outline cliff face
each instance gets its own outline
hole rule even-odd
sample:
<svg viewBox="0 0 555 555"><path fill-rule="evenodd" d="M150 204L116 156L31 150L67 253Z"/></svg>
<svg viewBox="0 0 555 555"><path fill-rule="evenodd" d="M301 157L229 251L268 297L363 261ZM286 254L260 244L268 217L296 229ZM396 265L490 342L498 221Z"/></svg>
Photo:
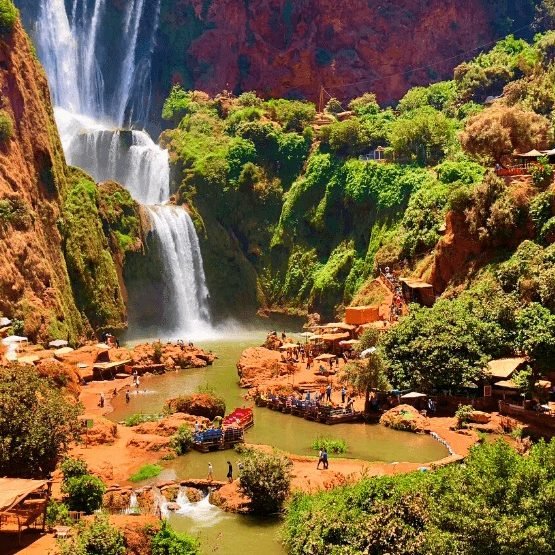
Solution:
<svg viewBox="0 0 555 555"><path fill-rule="evenodd" d="M36 59L27 36L17 21L13 31L0 38L0 107L13 123L12 137L0 141L0 313L20 322L15 331L24 333L34 339L45 339L53 336L75 340L92 331L90 321L97 327L120 327L125 320L125 309L115 267L100 218L90 209L85 216L71 207L82 200L75 192L78 182L86 178L70 171L65 162L53 115L49 92L44 73ZM96 258L88 255L94 250L110 272L100 283L96 283ZM90 291L82 288L82 280L68 278L68 263L72 268L72 275L86 276ZM93 224L96 234L83 233L92 218L97 218ZM97 304L90 310L91 290L95 293ZM81 267L76 267L76 252L80 253Z"/></svg>
<svg viewBox="0 0 555 555"><path fill-rule="evenodd" d="M380 2L361 0L256 0L162 0L158 47L155 57L155 79L163 86L167 81L180 82L187 86L213 93L226 89L236 92L254 90L271 97L302 97L318 101L322 85L330 95L343 99L353 98L369 90L376 92L382 103L397 99L411 86L450 77L456 64L476 54L472 50L509 30L498 27L506 16L521 23L534 16L528 0L507 3L478 0L388 0Z"/></svg>
<svg viewBox="0 0 555 555"><path fill-rule="evenodd" d="M73 300L65 262L62 252L62 242L57 222L60 217L60 196L67 183L66 168L51 109L49 92L44 75L31 50L29 40L17 23L12 35L0 41L0 82L2 107L9 115L14 123L13 137L0 145L0 196L6 208L0 222L0 310L3 314L24 322L24 332L33 336L41 336L57 330L74 338L84 332L84 324Z"/></svg>

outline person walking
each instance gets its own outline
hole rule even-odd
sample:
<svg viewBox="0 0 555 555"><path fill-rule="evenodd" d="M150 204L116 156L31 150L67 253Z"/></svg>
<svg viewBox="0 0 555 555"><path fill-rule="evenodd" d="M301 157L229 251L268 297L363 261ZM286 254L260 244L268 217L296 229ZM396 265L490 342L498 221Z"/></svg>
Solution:
<svg viewBox="0 0 555 555"><path fill-rule="evenodd" d="M213 481L213 467L211 462L209 462L208 465L208 469L207 480L209 481Z"/></svg>
<svg viewBox="0 0 555 555"><path fill-rule="evenodd" d="M138 375L136 377L135 383L137 394L138 394L140 383L140 379Z"/></svg>
<svg viewBox="0 0 555 555"><path fill-rule="evenodd" d="M328 384L327 388L326 389L326 398L328 402L331 402L331 398L332 388L331 384Z"/></svg>
<svg viewBox="0 0 555 555"><path fill-rule="evenodd" d="M320 464L324 463L323 456L323 450L321 449L320 448L318 457L317 469L321 468L320 467Z"/></svg>
<svg viewBox="0 0 555 555"><path fill-rule="evenodd" d="M344 405L346 401L347 390L345 386L343 386L341 390L341 394L342 404Z"/></svg>
<svg viewBox="0 0 555 555"><path fill-rule="evenodd" d="M105 402L105 397L103 392L101 392L100 395L99 402L98 406L101 408L104 408Z"/></svg>
<svg viewBox="0 0 555 555"><path fill-rule="evenodd" d="M228 468L227 477L229 483L232 483L233 481L233 470L232 463L229 461L227 461Z"/></svg>
<svg viewBox="0 0 555 555"><path fill-rule="evenodd" d="M126 403L128 404L130 401L130 393L129 389L127 389L125 395Z"/></svg>
<svg viewBox="0 0 555 555"><path fill-rule="evenodd" d="M322 453L322 460L324 467L324 469L328 469L328 454L326 448L323 448Z"/></svg>

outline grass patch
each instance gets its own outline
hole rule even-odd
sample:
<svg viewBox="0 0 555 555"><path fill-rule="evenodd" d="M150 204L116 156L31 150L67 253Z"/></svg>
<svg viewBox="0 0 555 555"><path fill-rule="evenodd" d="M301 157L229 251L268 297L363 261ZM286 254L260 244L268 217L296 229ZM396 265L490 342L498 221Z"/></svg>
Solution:
<svg viewBox="0 0 555 555"><path fill-rule="evenodd" d="M338 439L321 436L318 436L313 442L311 446L313 450L319 450L325 448L328 453L338 454L342 454L346 453L348 449L345 441L341 439Z"/></svg>
<svg viewBox="0 0 555 555"><path fill-rule="evenodd" d="M154 422L160 420L163 416L159 414L149 414L137 413L128 417L123 421L125 426L130 427L136 426L143 423L148 422Z"/></svg>
<svg viewBox="0 0 555 555"><path fill-rule="evenodd" d="M153 478L159 475L163 469L160 465L154 464L147 464L142 467L134 474L130 476L129 480L132 482L140 482L148 479Z"/></svg>

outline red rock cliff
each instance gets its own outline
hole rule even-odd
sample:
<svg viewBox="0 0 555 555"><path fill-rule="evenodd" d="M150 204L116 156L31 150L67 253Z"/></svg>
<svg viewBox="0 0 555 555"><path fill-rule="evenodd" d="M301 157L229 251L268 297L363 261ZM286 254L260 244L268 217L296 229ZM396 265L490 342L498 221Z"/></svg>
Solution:
<svg viewBox="0 0 555 555"><path fill-rule="evenodd" d="M454 66L476 53L471 50L495 37L492 22L498 14L493 3L482 0L388 0L377 2L362 0L260 0L253 2L242 0L174 0L162 12L160 46L174 81L184 81L186 85L213 93L224 90L256 90L268 96L301 96L318 100L321 84L335 97L351 98L369 90L377 92L381 102L398 98L411 86L450 76Z"/></svg>

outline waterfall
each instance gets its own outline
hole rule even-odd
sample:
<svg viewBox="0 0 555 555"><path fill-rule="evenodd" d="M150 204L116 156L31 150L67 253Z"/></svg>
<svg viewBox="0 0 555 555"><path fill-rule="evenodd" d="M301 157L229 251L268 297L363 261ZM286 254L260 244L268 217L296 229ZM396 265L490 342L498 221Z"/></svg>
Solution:
<svg viewBox="0 0 555 555"><path fill-rule="evenodd" d="M39 0L40 14L36 29L38 52L47 73L55 104L55 116L68 162L85 170L97 181L114 180L126 187L136 201L144 204L151 223L152 233L163 267L165 305L160 312L160 335L190 333L209 328L208 294L199 243L192 220L184 209L167 204L170 197L169 153L153 142L146 132L124 128L129 121L145 122L150 108L151 86L150 71L160 13L160 0L128 0L121 21L115 21L105 0ZM105 28L113 29L121 40L107 48L100 35Z"/></svg>
<svg viewBox="0 0 555 555"><path fill-rule="evenodd" d="M208 290L205 283L205 278L200 249L194 225L188 213L180 207L168 205L164 206L151 206L147 207L153 226L153 233L161 251L166 288L164 295L167 323L170 332L179 333L187 330L180 329L181 322L187 322L194 325L197 330L209 320L208 299Z"/></svg>

